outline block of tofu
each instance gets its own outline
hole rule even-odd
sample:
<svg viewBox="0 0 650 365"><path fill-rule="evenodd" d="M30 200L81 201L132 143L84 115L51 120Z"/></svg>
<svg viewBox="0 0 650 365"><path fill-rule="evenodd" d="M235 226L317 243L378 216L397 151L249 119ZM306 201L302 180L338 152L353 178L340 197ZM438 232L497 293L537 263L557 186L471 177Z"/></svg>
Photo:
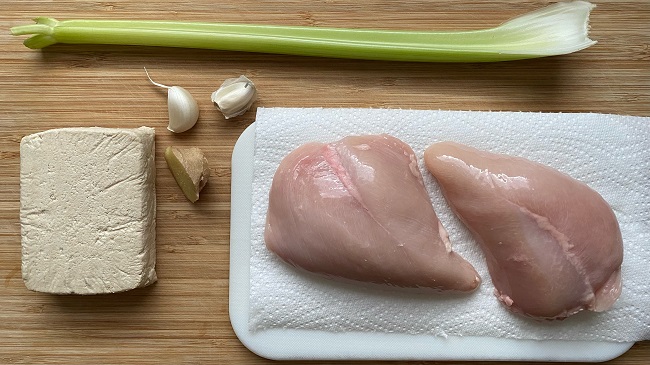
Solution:
<svg viewBox="0 0 650 365"><path fill-rule="evenodd" d="M120 292L148 285L156 281L155 218L156 210L154 148L154 129L146 127L134 129L120 129L91 127L54 129L26 136L22 139L20 147L20 216L22 239L22 277L27 288L35 291L58 294L99 294Z"/></svg>

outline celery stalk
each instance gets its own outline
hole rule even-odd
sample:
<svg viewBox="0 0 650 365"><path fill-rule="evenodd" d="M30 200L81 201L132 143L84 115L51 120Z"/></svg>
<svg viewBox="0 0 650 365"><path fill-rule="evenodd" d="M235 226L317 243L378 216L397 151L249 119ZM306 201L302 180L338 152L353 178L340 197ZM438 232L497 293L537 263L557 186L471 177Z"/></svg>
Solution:
<svg viewBox="0 0 650 365"><path fill-rule="evenodd" d="M588 23L590 11L595 7L591 3L583 1L557 3L512 19L494 28L466 31L420 31L359 29L214 23L201 23L162 21L111 20L69 20L61 21L43 17L35 19L36 24L12 27L11 32L15 35L34 35L23 42L28 48L38 49L57 43L86 44L111 44L192 48L359 59L431 62L492 62L542 57L572 53L597 43L588 38Z"/></svg>

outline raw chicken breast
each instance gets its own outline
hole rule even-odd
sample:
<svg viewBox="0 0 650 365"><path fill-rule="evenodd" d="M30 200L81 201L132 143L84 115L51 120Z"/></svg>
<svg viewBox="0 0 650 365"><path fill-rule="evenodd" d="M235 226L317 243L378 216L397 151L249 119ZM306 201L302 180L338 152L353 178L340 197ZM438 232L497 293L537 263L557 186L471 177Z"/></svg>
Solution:
<svg viewBox="0 0 650 365"><path fill-rule="evenodd" d="M344 279L403 287L419 287L466 292L474 290L481 281L472 266L452 250L447 234L435 214L418 168L416 157L410 147L396 138L386 135L373 136L351 136L330 144L309 143L298 148L285 157L276 171L270 192L265 237L267 247L288 263L311 272Z"/></svg>
<svg viewBox="0 0 650 365"><path fill-rule="evenodd" d="M621 289L621 267L623 256L622 238L616 218L611 208L599 194L581 182L548 167L528 160L480 151L457 143L445 142L434 144L427 149L424 156L426 166L439 183L445 197L454 211L471 231L483 249L498 299L513 311L536 318L551 319L565 318L582 310L603 311L611 307L619 296Z"/></svg>

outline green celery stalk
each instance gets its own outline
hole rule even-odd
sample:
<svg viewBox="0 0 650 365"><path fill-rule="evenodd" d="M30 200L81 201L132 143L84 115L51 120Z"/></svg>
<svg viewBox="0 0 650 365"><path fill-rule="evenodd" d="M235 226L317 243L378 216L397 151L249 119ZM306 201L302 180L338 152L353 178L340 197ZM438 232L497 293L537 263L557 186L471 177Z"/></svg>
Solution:
<svg viewBox="0 0 650 365"><path fill-rule="evenodd" d="M433 62L487 62L523 59L567 54L581 50L597 43L588 38L588 27L589 15L594 5L585 1L574 1L557 3L512 19L494 28L466 31L427 31L381 30L315 27L160 21L116 20L70 20L60 21L45 17L35 18L36 24L11 27L12 35L34 35L24 41L25 46L35 49L43 48L56 43L83 44L107 44L178 47L313 56L378 60Z"/></svg>

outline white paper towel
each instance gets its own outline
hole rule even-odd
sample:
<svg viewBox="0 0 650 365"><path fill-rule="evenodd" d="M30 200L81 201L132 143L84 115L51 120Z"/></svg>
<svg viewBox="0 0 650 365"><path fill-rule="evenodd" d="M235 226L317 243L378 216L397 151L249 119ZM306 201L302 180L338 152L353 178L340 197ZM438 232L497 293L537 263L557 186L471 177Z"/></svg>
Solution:
<svg viewBox="0 0 650 365"><path fill-rule="evenodd" d="M552 113L431 111L372 109L319 109L259 108L257 114L256 127L251 238L250 305L249 327L253 331L275 328L310 329L336 332L371 331L448 336L480 336L528 339L557 339L631 342L650 338L650 149L650 118L599 114L564 114ZM415 152L437 215L449 233L453 249L474 265L484 281L477 291L467 295L422 294L398 289L385 290L326 279L297 270L285 264L265 248L263 237L270 185L276 169L283 157L299 145L311 141L331 142L348 135L389 133L409 144ZM496 299L483 255L468 231L451 212L432 177L423 165L423 151L432 143L445 140L454 141L489 151L523 157L548 165L586 183L601 194L611 205L619 221L624 241L623 286L622 295L612 309L603 313L583 312L564 321L538 322L509 313Z"/></svg>

